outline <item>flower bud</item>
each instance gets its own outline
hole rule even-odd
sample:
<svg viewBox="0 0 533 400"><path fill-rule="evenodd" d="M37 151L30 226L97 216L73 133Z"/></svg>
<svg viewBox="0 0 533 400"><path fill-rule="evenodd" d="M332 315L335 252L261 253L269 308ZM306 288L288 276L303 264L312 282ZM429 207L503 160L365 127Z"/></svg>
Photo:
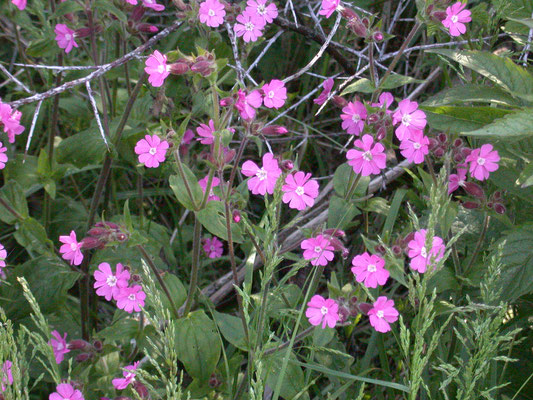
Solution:
<svg viewBox="0 0 533 400"><path fill-rule="evenodd" d="M367 303L359 303L358 307L362 314L363 314L367 315L368 313L373 307L371 304Z"/></svg>
<svg viewBox="0 0 533 400"><path fill-rule="evenodd" d="M138 274L133 274L131 277L132 281L136 283L138 283L142 281L142 279L140 275Z"/></svg>
<svg viewBox="0 0 533 400"><path fill-rule="evenodd" d="M90 348L90 344L86 341L81 339L76 339L72 340L68 343L67 348L71 350L87 350Z"/></svg>
<svg viewBox="0 0 533 400"><path fill-rule="evenodd" d="M186 11L188 9L187 5L182 1L184 0L172 0L173 4L180 10L182 11Z"/></svg>
<svg viewBox="0 0 533 400"><path fill-rule="evenodd" d="M331 246L334 248L334 251L340 251L344 253L344 252L348 250L346 248L340 240L334 237L330 236L328 238Z"/></svg>
<svg viewBox="0 0 533 400"><path fill-rule="evenodd" d="M356 18L358 19L359 18L355 11L347 7L343 7L343 8L340 13L341 13L341 16L349 21Z"/></svg>
<svg viewBox="0 0 533 400"><path fill-rule="evenodd" d="M380 127L377 131L376 136L376 140L379 141L383 140L386 138L387 132L386 128L382 127Z"/></svg>
<svg viewBox="0 0 533 400"><path fill-rule="evenodd" d="M483 190L480 186L473 182L465 182L464 186L464 190L469 194L479 199L483 199L485 198L485 194Z"/></svg>
<svg viewBox="0 0 533 400"><path fill-rule="evenodd" d="M445 154L445 149L441 147L439 147L435 149L433 153L436 157L440 158L441 157Z"/></svg>
<svg viewBox="0 0 533 400"><path fill-rule="evenodd" d="M400 246L398 245L393 245L392 247L392 251L394 255L398 257L401 256L402 252L402 250Z"/></svg>
<svg viewBox="0 0 533 400"><path fill-rule="evenodd" d="M453 160L457 163L462 163L464 160L464 158L461 152L455 152L453 156Z"/></svg>
<svg viewBox="0 0 533 400"><path fill-rule="evenodd" d="M269 125L262 128L261 133L266 136L273 136L280 135L288 133L288 131L285 127L278 125Z"/></svg>
<svg viewBox="0 0 533 400"><path fill-rule="evenodd" d="M102 242L98 239L94 237L86 237L81 240L81 248L84 249L93 249L98 248L96 249L101 249L105 247L105 243Z"/></svg>
<svg viewBox="0 0 533 400"><path fill-rule="evenodd" d="M198 73L205 77L210 75L214 70L214 66L212 62L207 60L205 61L198 61L193 64L190 68L192 72Z"/></svg>
<svg viewBox="0 0 533 400"><path fill-rule="evenodd" d="M429 150L433 151L439 144L437 140L434 138L429 138L429 144L428 146Z"/></svg>
<svg viewBox="0 0 533 400"><path fill-rule="evenodd" d="M384 247L380 244L379 244L374 247L374 251L378 253L384 255L386 251Z"/></svg>
<svg viewBox="0 0 533 400"><path fill-rule="evenodd" d="M90 36L92 31L90 28L80 28L75 31L74 36L77 38L82 38ZM96 29L95 30L96 32Z"/></svg>
<svg viewBox="0 0 533 400"><path fill-rule="evenodd" d="M227 98L222 98L219 103L221 107L228 107L233 105L234 101L232 97L225 97Z"/></svg>
<svg viewBox="0 0 533 400"><path fill-rule="evenodd" d="M455 148L459 148L463 146L464 145L464 141L462 139L458 138L454 140L453 145Z"/></svg>
<svg viewBox="0 0 533 400"><path fill-rule="evenodd" d="M377 31L373 33L372 37L375 42L379 42L383 41L384 37L382 33L379 31Z"/></svg>
<svg viewBox="0 0 533 400"><path fill-rule="evenodd" d="M367 120L366 120L368 124L373 124L377 123L380 119L379 115L375 113L371 113L373 114L368 115Z"/></svg>
<svg viewBox="0 0 533 400"><path fill-rule="evenodd" d="M294 168L294 164L292 160L283 160L281 163L281 169L287 172L289 172L293 170Z"/></svg>
<svg viewBox="0 0 533 400"><path fill-rule="evenodd" d="M448 138L446 134L445 133L441 133L437 135L437 140L441 143L443 144L447 142L448 140Z"/></svg>
<svg viewBox="0 0 533 400"><path fill-rule="evenodd" d="M499 201L503 200L503 193L501 191L497 191L492 194L493 201Z"/></svg>
<svg viewBox="0 0 533 400"><path fill-rule="evenodd" d="M462 206L467 209L476 209L480 207L480 204L477 202L467 201L462 203Z"/></svg>
<svg viewBox="0 0 533 400"><path fill-rule="evenodd" d="M346 236L346 234L344 230L331 228L323 231L323 235L331 236L339 238L345 238Z"/></svg>
<svg viewBox="0 0 533 400"><path fill-rule="evenodd" d="M160 30L155 26L150 24L144 23L140 23L142 24L138 24L136 28L141 32L146 33L156 33Z"/></svg>
<svg viewBox="0 0 533 400"><path fill-rule="evenodd" d="M130 20L134 21L135 22L139 22L142 18L145 12L145 8L141 5L135 7L130 15Z"/></svg>
<svg viewBox="0 0 533 400"><path fill-rule="evenodd" d="M342 97L337 95L336 95L332 97L332 101L336 106L340 108L344 108L348 103L348 101Z"/></svg>
<svg viewBox="0 0 533 400"><path fill-rule="evenodd" d="M338 308L338 312L339 320L338 322L342 324L342 323L346 322L349 316L350 316L350 312L347 308L343 306L339 306Z"/></svg>
<svg viewBox="0 0 533 400"><path fill-rule="evenodd" d="M183 60L178 60L178 61L168 66L169 70L170 73L174 75L182 75L186 73L191 69L188 64L188 63Z"/></svg>
<svg viewBox="0 0 533 400"><path fill-rule="evenodd" d="M462 147L464 148L461 148L461 154L462 154L464 158L468 157L472 151L472 149L466 147Z"/></svg>
<svg viewBox="0 0 533 400"><path fill-rule="evenodd" d="M102 341L98 340L96 340L93 342L93 346L95 350L99 352L100 351L103 349L103 345Z"/></svg>
<svg viewBox="0 0 533 400"><path fill-rule="evenodd" d="M239 223L241 219L241 216L240 211L236 210L234 210L232 214L233 221L236 223Z"/></svg>
<svg viewBox="0 0 533 400"><path fill-rule="evenodd" d="M133 387L138 394L142 399L146 399L149 397L149 393L148 390L145 385L144 385L140 382L137 380L135 380L133 384Z"/></svg>
<svg viewBox="0 0 533 400"><path fill-rule="evenodd" d="M505 206L503 204L499 203L494 203L492 207L496 213L501 214L505 214L506 210Z"/></svg>
<svg viewBox="0 0 533 400"><path fill-rule="evenodd" d="M88 360L92 357L92 354L88 353L80 353L82 354L78 354L75 358L75 361L80 363Z"/></svg>
<svg viewBox="0 0 533 400"><path fill-rule="evenodd" d="M445 11L434 11L431 16L433 20L434 20L437 22L442 22L445 18L446 20L447 15Z"/></svg>

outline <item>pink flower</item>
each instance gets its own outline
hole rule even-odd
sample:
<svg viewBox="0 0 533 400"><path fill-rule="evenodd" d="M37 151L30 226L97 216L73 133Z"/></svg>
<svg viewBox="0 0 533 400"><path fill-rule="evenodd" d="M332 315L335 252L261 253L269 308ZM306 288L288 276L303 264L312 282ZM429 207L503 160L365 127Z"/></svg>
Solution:
<svg viewBox="0 0 533 400"><path fill-rule="evenodd" d="M137 4L137 0L125 0L126 2L132 5L136 5Z"/></svg>
<svg viewBox="0 0 533 400"><path fill-rule="evenodd" d="M154 87L158 87L162 86L165 80L170 73L166 55L161 54L159 51L155 50L148 58L145 62L146 67L144 68L145 72L149 74L148 82Z"/></svg>
<svg viewBox="0 0 533 400"><path fill-rule="evenodd" d="M203 248L205 252L207 257L212 259L219 258L223 253L223 245L221 241L216 237L213 236L211 239L207 238L206 237L203 241Z"/></svg>
<svg viewBox="0 0 533 400"><path fill-rule="evenodd" d="M213 193L213 188L219 186L220 183L220 179L216 177L213 177L212 181L211 188L208 198L208 202L211 201L220 201L221 199ZM206 176L198 182L204 194L206 190L208 181L208 176Z"/></svg>
<svg viewBox="0 0 533 400"><path fill-rule="evenodd" d="M319 15L324 15L328 19L339 6L340 4L340 0L322 0L321 9L319 12Z"/></svg>
<svg viewBox="0 0 533 400"><path fill-rule="evenodd" d="M49 395L49 400L85 400L81 392L73 387L72 384L62 383L56 386L56 392Z"/></svg>
<svg viewBox="0 0 533 400"><path fill-rule="evenodd" d="M11 0L12 4L13 4L22 11L23 10L25 9L27 4L27 0Z"/></svg>
<svg viewBox="0 0 533 400"><path fill-rule="evenodd" d="M426 249L426 237L427 233L425 229L415 232L414 237L408 244L409 252L408 250L408 255L411 259L410 264L410 268L421 273L426 272L427 266L437 262L442 259L445 250L445 246L443 241L440 237L434 236L432 240L431 250Z"/></svg>
<svg viewBox="0 0 533 400"><path fill-rule="evenodd" d="M156 12L163 11L165 8L165 6L156 2L156 0L142 0L143 4L144 7L154 9L152 10L158 11Z"/></svg>
<svg viewBox="0 0 533 400"><path fill-rule="evenodd" d="M199 12L198 16L201 22L205 24L210 27L217 27L223 24L226 13L224 7L224 5L217 0L206 0L200 4Z"/></svg>
<svg viewBox="0 0 533 400"><path fill-rule="evenodd" d="M95 269L94 276L95 280L94 287L97 295L102 296L108 301L112 299L117 300L118 296L120 293L121 289L127 287L129 283L130 275L129 271L125 269L121 263L117 263L116 268L116 272L114 275L109 264L105 262L99 264L97 271Z"/></svg>
<svg viewBox="0 0 533 400"><path fill-rule="evenodd" d="M282 81L275 79L268 84L263 85L262 90L264 94L263 103L267 108L272 108L279 109L284 105L287 98L287 90L284 85Z"/></svg>
<svg viewBox="0 0 533 400"><path fill-rule="evenodd" d="M277 179L282 173L277 161L272 153L265 153L262 158L263 164L261 168L252 161L249 160L244 162L241 168L243 174L248 177L252 177L247 184L250 191L254 194L266 195L264 193L273 194Z"/></svg>
<svg viewBox="0 0 533 400"><path fill-rule="evenodd" d="M78 45L75 41L75 31L69 28L64 24L56 24L54 31L56 35L55 41L56 40L59 47L66 50L64 52L68 54L71 51L73 47L78 47Z"/></svg>
<svg viewBox="0 0 533 400"><path fill-rule="evenodd" d="M14 110L7 104L5 104L0 101L0 122L4 125L3 130L8 136L8 140L11 144L15 142L15 135L19 135L23 132L25 128L21 125L20 126L20 121L22 114L19 110Z"/></svg>
<svg viewBox="0 0 533 400"><path fill-rule="evenodd" d="M411 134L418 130L423 130L426 125L426 116L424 112L418 109L418 103L405 98L404 100L400 101L398 109L393 115L393 122L396 126L399 122L400 124L395 131L397 137L400 141L410 137Z"/></svg>
<svg viewBox="0 0 533 400"><path fill-rule="evenodd" d="M334 84L334 82L333 78L327 78L322 84L323 90L321 94L315 99L312 101L316 104L320 105L324 104L328 97Z"/></svg>
<svg viewBox="0 0 533 400"><path fill-rule="evenodd" d="M145 293L140 285L135 285L131 287L120 288L120 291L116 298L117 302L117 307L131 314L133 311L137 312L141 312L141 307L144 307L145 303L144 301L146 297Z"/></svg>
<svg viewBox="0 0 533 400"><path fill-rule="evenodd" d="M143 164L149 168L157 168L159 164L165 161L167 149L169 148L169 144L166 140L162 140L156 135L146 135L144 139L139 140L136 145L134 150L138 157L139 162Z"/></svg>
<svg viewBox="0 0 533 400"><path fill-rule="evenodd" d="M7 257L7 252L2 244L0 244L0 268L2 268L6 267L6 263L5 261Z"/></svg>
<svg viewBox="0 0 533 400"><path fill-rule="evenodd" d="M393 112L389 110L389 108L392 104L394 102L394 98L392 94L389 92L384 92L379 96L378 103L372 103L372 107L373 107L385 108L387 114L389 114Z"/></svg>
<svg viewBox="0 0 533 400"><path fill-rule="evenodd" d="M319 183L315 180L311 179L311 173L305 173L301 171L295 172L297 173L286 175L285 183L282 187L283 194L282 201L289 204L289 207L299 210L303 210L307 207L310 207L314 205L314 199L319 195Z"/></svg>
<svg viewBox="0 0 533 400"><path fill-rule="evenodd" d="M215 132L215 130L214 121L210 119L208 125L204 124L200 124L200 125L196 130L200 138L195 139L203 144L208 144L206 145L213 144L214 142L214 137L213 132Z"/></svg>
<svg viewBox="0 0 533 400"><path fill-rule="evenodd" d="M124 378L116 378L111 381L116 390L122 390L126 388L131 384L135 382L136 372L139 362L134 362L134 364L124 367L125 371L123 373Z"/></svg>
<svg viewBox="0 0 533 400"><path fill-rule="evenodd" d="M265 23L263 17L251 12L245 11L236 17L238 22L234 26L234 31L238 37L243 37L244 42L255 42L257 38L263 35L262 31L265 26Z"/></svg>
<svg viewBox="0 0 533 400"><path fill-rule="evenodd" d="M6 360L2 366L0 373L0 377L2 378L0 388L0 393L3 393L6 389L7 391L7 386L5 385L12 385L14 380L13 379L11 368L12 368L12 362L8 360Z"/></svg>
<svg viewBox="0 0 533 400"><path fill-rule="evenodd" d="M374 174L379 174L381 170L386 167L386 156L384 152L385 148L382 144L378 142L374 144L374 140L371 135L365 134L362 139L358 139L354 142L354 146L359 149L352 149L347 152L348 165L351 165L355 173L359 173L363 176L368 176Z"/></svg>
<svg viewBox="0 0 533 400"><path fill-rule="evenodd" d="M369 310L368 314L371 324L377 332L385 333L391 330L390 326L389 324L397 321L399 315L398 311L394 307L394 300L388 300L386 296L381 296L373 303L373 308Z"/></svg>
<svg viewBox="0 0 533 400"><path fill-rule="evenodd" d="M354 134L358 136L364 129L364 121L367 116L367 111L364 105L361 102L357 101L355 103L349 102L347 106L342 109L341 119L343 120L342 124L342 128L350 134Z"/></svg>
<svg viewBox="0 0 533 400"><path fill-rule="evenodd" d="M465 185L467 170L467 165L465 164L461 164L457 166L457 174L450 174L449 178L448 193L449 194L453 193L455 191L460 187L464 187Z"/></svg>
<svg viewBox="0 0 533 400"><path fill-rule="evenodd" d="M466 162L470 163L469 168L470 176L481 181L488 179L490 172L496 171L499 167L498 163L500 160L500 156L496 150L493 151L493 146L490 144L484 144L479 148L472 150L470 154L466 158Z"/></svg>
<svg viewBox="0 0 533 400"><path fill-rule="evenodd" d="M64 359L64 354L69 353L70 351L67 346L66 340L67 334L65 331L63 338L56 329L50 333L54 338L50 339L49 344L52 346L55 358L57 364L60 364Z"/></svg>
<svg viewBox="0 0 533 400"><path fill-rule="evenodd" d="M184 134L180 145L189 145L194 137L194 133L191 129L187 129Z"/></svg>
<svg viewBox="0 0 533 400"><path fill-rule="evenodd" d="M326 329L326 325L331 328L334 328L336 324L340 319L338 312L338 305L334 299L325 299L319 295L314 295L307 304L306 316L309 320L309 323L314 326L322 325L322 329Z"/></svg>
<svg viewBox="0 0 533 400"><path fill-rule="evenodd" d="M6 162L7 164L8 158L6 154L5 154L7 151L7 147L4 146L2 142L0 142L0 169L4 169L5 167Z"/></svg>
<svg viewBox="0 0 533 400"><path fill-rule="evenodd" d="M384 285L389 277L389 272L384 268L385 260L377 255L371 255L367 252L364 253L353 258L351 271L356 277L357 282L362 283L368 288L375 288L379 285Z"/></svg>
<svg viewBox="0 0 533 400"><path fill-rule="evenodd" d="M62 258L70 262L71 265L80 265L83 259L83 255L81 252L81 248L82 244L77 241L76 234L73 230L69 236L60 236L59 241L64 244L60 247L59 251L62 255Z"/></svg>
<svg viewBox="0 0 533 400"><path fill-rule="evenodd" d="M448 28L451 36L455 37L465 33L466 29L465 23L471 22L471 12L468 10L464 10L466 3L458 2L449 7L447 7L446 11L447 17L441 23L447 28Z"/></svg>
<svg viewBox="0 0 533 400"><path fill-rule="evenodd" d="M401 141L400 147L402 155L410 162L417 164L423 163L425 155L429 154L429 139L423 133L423 131L418 130L416 131L412 131L410 136Z"/></svg>
<svg viewBox="0 0 533 400"><path fill-rule="evenodd" d="M265 23L272 23L274 19L278 17L278 11L276 6L274 3L266 4L266 0L248 0L247 3L246 11L254 15L254 13L262 18Z"/></svg>
<svg viewBox="0 0 533 400"><path fill-rule="evenodd" d="M255 118L256 113L255 109L261 106L262 102L262 98L261 94L259 90L255 90L248 94L240 88L237 94L238 94L238 98L235 104L235 108L239 111L241 118L248 121Z"/></svg>
<svg viewBox="0 0 533 400"><path fill-rule="evenodd" d="M315 266L320 265L324 266L335 257L333 252L334 248L331 244L329 240L322 235L315 236L317 237L307 239L302 241L301 247L304 251L303 256L306 260L311 260L311 264Z"/></svg>

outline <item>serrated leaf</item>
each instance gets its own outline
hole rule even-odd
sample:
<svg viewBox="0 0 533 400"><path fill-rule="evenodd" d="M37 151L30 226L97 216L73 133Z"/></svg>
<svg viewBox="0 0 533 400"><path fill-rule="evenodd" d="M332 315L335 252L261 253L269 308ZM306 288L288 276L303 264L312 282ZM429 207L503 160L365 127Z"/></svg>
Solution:
<svg viewBox="0 0 533 400"><path fill-rule="evenodd" d="M435 107L429 107L425 106L420 108L425 111L428 123L433 129L453 132L462 133L479 129L497 119L503 117L512 111L489 107L484 107L480 106L472 107L447 106Z"/></svg>
<svg viewBox="0 0 533 400"><path fill-rule="evenodd" d="M414 83L419 83L423 82L423 81L407 76L397 74L393 75L390 75L380 87L384 90L388 90L403 86L407 84ZM351 84L342 91L341 95L349 94L354 92L369 93L373 93L376 89L376 88L369 79L363 78Z"/></svg>
<svg viewBox="0 0 533 400"><path fill-rule="evenodd" d="M502 139L518 138L528 136L533 136L533 109L532 108L505 115L503 118L495 120L494 122L474 131L462 132L464 135Z"/></svg>

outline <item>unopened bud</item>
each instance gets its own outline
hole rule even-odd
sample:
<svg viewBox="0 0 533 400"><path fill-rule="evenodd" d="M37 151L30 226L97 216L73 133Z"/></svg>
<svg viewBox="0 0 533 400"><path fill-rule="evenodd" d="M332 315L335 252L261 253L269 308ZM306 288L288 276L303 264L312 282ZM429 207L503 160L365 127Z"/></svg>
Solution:
<svg viewBox="0 0 533 400"><path fill-rule="evenodd" d="M278 125L269 125L264 127L261 131L262 134L266 136L275 136L284 134L288 133L288 131L285 127Z"/></svg>
<svg viewBox="0 0 533 400"><path fill-rule="evenodd" d="M373 113L368 116L366 121L367 121L368 124L374 124L380 120L379 114Z"/></svg>
<svg viewBox="0 0 533 400"><path fill-rule="evenodd" d="M103 349L103 345L102 341L98 340L96 340L93 342L93 346L96 351L101 351Z"/></svg>
<svg viewBox="0 0 533 400"><path fill-rule="evenodd" d="M71 350L85 350L90 348L90 344L86 341L81 339L76 339L72 340L68 343L67 348Z"/></svg>
<svg viewBox="0 0 533 400"><path fill-rule="evenodd" d="M376 136L376 140L379 141L384 140L387 134L387 132L386 128L382 127L380 127L377 131Z"/></svg>
<svg viewBox="0 0 533 400"><path fill-rule="evenodd" d="M81 240L81 248L84 249L94 249L96 248L101 249L105 247L105 243L102 242L98 239L94 237L86 237Z"/></svg>
<svg viewBox="0 0 533 400"><path fill-rule="evenodd" d="M503 193L501 191L497 191L493 193L492 197L494 201L501 201L503 198Z"/></svg>
<svg viewBox="0 0 533 400"><path fill-rule="evenodd" d="M81 28L76 30L74 36L77 38L82 38L90 36L92 31L90 28Z"/></svg>
<svg viewBox="0 0 533 400"><path fill-rule="evenodd" d="M357 18L357 19L359 18L355 11L347 7L343 7L343 8L340 13L342 17L350 21L353 19Z"/></svg>
<svg viewBox="0 0 533 400"><path fill-rule="evenodd" d="M377 32L374 32L372 37L375 42L379 42L383 41L384 37L382 33L379 31L375 31Z"/></svg>
<svg viewBox="0 0 533 400"><path fill-rule="evenodd" d="M221 107L228 107L233 105L234 101L232 97L228 97L221 99L219 103Z"/></svg>
<svg viewBox="0 0 533 400"><path fill-rule="evenodd" d="M459 148L463 146L464 145L464 141L462 139L458 138L454 140L453 145L455 148Z"/></svg>
<svg viewBox="0 0 533 400"><path fill-rule="evenodd" d="M457 163L462 163L464 160L464 158L461 152L455 152L453 156L453 160Z"/></svg>
<svg viewBox="0 0 533 400"><path fill-rule="evenodd" d="M480 207L480 204L477 202L467 201L462 203L462 206L467 209L476 209Z"/></svg>
<svg viewBox="0 0 533 400"><path fill-rule="evenodd" d="M363 314L367 315L368 313L373 307L371 304L367 303L359 303L358 307L362 314Z"/></svg>
<svg viewBox="0 0 533 400"><path fill-rule="evenodd" d="M168 66L169 70L170 73L174 75L182 75L186 73L191 69L187 63L179 60L175 63L171 64Z"/></svg>
<svg viewBox="0 0 533 400"><path fill-rule="evenodd" d="M385 254L385 250L384 246L383 246L379 244L374 247L374 251L380 254Z"/></svg>
<svg viewBox="0 0 533 400"><path fill-rule="evenodd" d="M139 22L142 18L145 12L145 8L141 5L139 5L134 8L129 18L135 22Z"/></svg>
<svg viewBox="0 0 533 400"><path fill-rule="evenodd" d="M492 207L496 213L501 214L505 214L506 210L505 206L503 204L499 203L494 203Z"/></svg>
<svg viewBox="0 0 533 400"><path fill-rule="evenodd" d="M198 73L205 77L209 75L214 71L213 64L211 61L200 61L193 64L190 68L192 72Z"/></svg>
<svg viewBox="0 0 533 400"><path fill-rule="evenodd" d="M479 199L483 199L485 198L485 194L483 190L480 186L473 182L465 182L464 186L464 190L469 194Z"/></svg>
<svg viewBox="0 0 533 400"><path fill-rule="evenodd" d="M462 147L464 148L461 148L461 154L462 154L464 158L468 157L472 151L472 149L466 147Z"/></svg>
<svg viewBox="0 0 533 400"><path fill-rule="evenodd" d="M392 251L394 255L398 257L401 256L402 252L402 250L400 246L398 245L393 245L392 247Z"/></svg>
<svg viewBox="0 0 533 400"><path fill-rule="evenodd" d="M145 385L144 385L140 382L136 380L133 384L133 387L138 394L142 399L147 399L149 395L148 389L147 389Z"/></svg>
<svg viewBox="0 0 533 400"><path fill-rule="evenodd" d="M362 22L364 26L368 28L370 24L370 22L368 18L364 17L361 21Z"/></svg>
<svg viewBox="0 0 533 400"><path fill-rule="evenodd" d="M180 10L182 11L186 11L187 9L187 5L182 1L184 0L172 0L173 4Z"/></svg>
<svg viewBox="0 0 533 400"><path fill-rule="evenodd" d="M432 13L431 18L438 22L442 22L445 18L446 20L447 15L445 11L436 11Z"/></svg>
<svg viewBox="0 0 533 400"><path fill-rule="evenodd" d="M146 33L156 33L160 30L155 26L150 24L144 23L142 23L137 25L137 29L141 32Z"/></svg>
<svg viewBox="0 0 533 400"><path fill-rule="evenodd" d="M350 312L346 307L340 306L338 309L339 323L343 323L347 321L348 317L350 316Z"/></svg>
<svg viewBox="0 0 533 400"><path fill-rule="evenodd" d="M339 238L345 238L346 236L346 232L340 229L330 228L323 231L323 235L331 236Z"/></svg>
<svg viewBox="0 0 533 400"><path fill-rule="evenodd" d="M234 210L232 216L233 220L235 223L239 223L241 219L241 216L240 211L236 210Z"/></svg>
<svg viewBox="0 0 533 400"><path fill-rule="evenodd" d="M441 133L437 135L437 140L441 143L443 144L447 142L448 140L448 138L446 134L445 133Z"/></svg>
<svg viewBox="0 0 533 400"><path fill-rule="evenodd" d="M439 145L438 141L434 138L429 138L429 142L428 149L432 151Z"/></svg>
<svg viewBox="0 0 533 400"><path fill-rule="evenodd" d="M441 157L445 154L445 149L441 147L439 147L435 149L433 153L435 156L440 158Z"/></svg>
<svg viewBox="0 0 533 400"><path fill-rule="evenodd" d="M332 101L336 106L340 108L344 108L348 103L348 101L342 97L337 95L335 95L334 97L333 95Z"/></svg>
<svg viewBox="0 0 533 400"><path fill-rule="evenodd" d="M294 164L292 160L283 160L281 163L281 167L283 171L289 172L293 170L294 168Z"/></svg>
<svg viewBox="0 0 533 400"><path fill-rule="evenodd" d="M138 283L142 281L142 279L140 275L138 274L133 274L131 277L132 281L136 283Z"/></svg>

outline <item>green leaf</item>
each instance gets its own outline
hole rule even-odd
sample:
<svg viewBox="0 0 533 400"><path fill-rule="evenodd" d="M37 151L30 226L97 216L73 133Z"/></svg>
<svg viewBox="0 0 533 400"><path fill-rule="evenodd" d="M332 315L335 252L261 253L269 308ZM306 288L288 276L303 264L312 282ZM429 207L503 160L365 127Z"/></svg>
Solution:
<svg viewBox="0 0 533 400"><path fill-rule="evenodd" d="M0 220L8 224L13 224L19 220L13 213L13 212L18 213L19 217L24 219L29 216L29 212L25 195L20 185L15 180L11 180L0 189L0 197L7 205L0 204Z"/></svg>
<svg viewBox="0 0 533 400"><path fill-rule="evenodd" d="M423 81L407 76L397 74L393 75L390 75L381 86L381 89L388 90L403 86L407 84L414 83L419 83L423 82ZM363 78L351 84L342 91L341 95L344 95L355 92L369 93L373 93L376 89L376 88L369 79Z"/></svg>
<svg viewBox="0 0 533 400"><path fill-rule="evenodd" d="M522 19L508 18L509 20L522 24L526 26L530 29L533 29L533 18L526 18Z"/></svg>
<svg viewBox="0 0 533 400"><path fill-rule="evenodd" d="M97 164L101 163L107 151L107 148L99 132L97 127L92 127L84 131L80 132L61 140L57 148L57 161L60 163L71 163L80 168L84 167L91 164Z"/></svg>
<svg viewBox="0 0 533 400"><path fill-rule="evenodd" d="M244 351L248 351L248 346L246 342L245 334L241 319L237 317L228 314L222 313L215 311L214 316L216 322L221 333L226 340L234 346Z"/></svg>
<svg viewBox="0 0 533 400"><path fill-rule="evenodd" d="M522 95L533 96L533 75L529 73L526 69L517 65L510 59L506 57L501 57L489 52L481 51L463 51L447 49L427 50L427 52L443 55L477 72L481 75L491 80L514 95L522 97Z"/></svg>
<svg viewBox="0 0 533 400"><path fill-rule="evenodd" d="M122 22L127 23L127 16L120 10L115 6L114 7L113 3L105 0L96 0L95 4L94 5L95 9L98 9L105 10L113 15Z"/></svg>
<svg viewBox="0 0 533 400"><path fill-rule="evenodd" d="M184 175L192 196L192 200L188 192L184 181L180 175L174 175L169 177L169 184L179 202L186 208L193 211L201 204L203 197L203 192L194 173L186 166L182 164Z"/></svg>
<svg viewBox="0 0 533 400"><path fill-rule="evenodd" d="M48 239L46 232L43 226L36 220L34 218L28 217L21 222L14 236L17 241L21 246L25 247L28 252L36 252L43 255L48 255L52 257L54 254L52 241Z"/></svg>
<svg viewBox="0 0 533 400"><path fill-rule="evenodd" d="M56 11L48 18L51 19L62 16L69 13L75 13L79 11L83 11L84 8L80 4L75 1L66 1L56 5Z"/></svg>
<svg viewBox="0 0 533 400"><path fill-rule="evenodd" d="M297 364L296 357L292 352L289 357L289 363L286 368L283 376L281 376L281 369L286 351L279 351L269 356L264 357L265 368L263 380L266 375L266 383L270 388L275 388L279 379L283 379L279 393L280 397L289 400L294 398L305 386L305 381L303 372L301 367Z"/></svg>
<svg viewBox="0 0 533 400"><path fill-rule="evenodd" d="M525 188L530 186L533 185L533 162L527 165L522 172L519 177L517 181L517 183L522 187L520 188Z"/></svg>
<svg viewBox="0 0 533 400"><path fill-rule="evenodd" d="M215 325L213 321L207 317L203 310L191 312L187 317L174 321L176 333L176 350L178 359L183 363L187 372L192 376L203 382L207 381L215 369L220 357L221 347L220 339Z"/></svg>
<svg viewBox="0 0 533 400"><path fill-rule="evenodd" d="M514 139L533 135L533 107L506 115L502 118L496 120L490 124L476 130L462 133L466 135L498 139Z"/></svg>
<svg viewBox="0 0 533 400"><path fill-rule="evenodd" d="M139 321L133 318L125 317L116 320L110 325L100 331L96 333L96 337L102 340L111 341L119 341L121 342L130 340L138 335L140 326ZM118 315L122 315L125 313L118 313Z"/></svg>
<svg viewBox="0 0 533 400"><path fill-rule="evenodd" d="M349 225L352 222L353 218L361 213L357 207L354 202L348 202L343 198L333 195L330 200L328 212L328 220L327 224L328 228L336 228L344 230L348 224Z"/></svg>
<svg viewBox="0 0 533 400"><path fill-rule="evenodd" d="M175 305L179 308L183 303L184 305L187 295L187 291L185 287L181 281L176 275L169 273L165 273L162 278L173 300ZM173 310L169 300L160 288L161 292L160 298L163 304L168 310Z"/></svg>
<svg viewBox="0 0 533 400"><path fill-rule="evenodd" d="M52 56L58 52L59 48L56 42L53 38L49 37L45 37L37 40L33 42L31 42L26 51L26 55L33 57L47 57Z"/></svg>
<svg viewBox="0 0 533 400"><path fill-rule="evenodd" d="M201 224L212 234L224 240L228 241L225 212L225 207L221 201L209 201L205 208L197 212L196 215ZM241 231L240 225L233 222L230 217L231 222L232 242L241 243L244 241Z"/></svg>
<svg viewBox="0 0 533 400"><path fill-rule="evenodd" d="M355 175L351 166L347 163L342 163L336 170L333 179L334 189L338 196L343 197L345 196L353 179L355 179ZM362 177L359 182L354 192L354 197L358 198L364 196L366 193L367 188L370 181L370 177Z"/></svg>
<svg viewBox="0 0 533 400"><path fill-rule="evenodd" d="M425 111L428 123L433 129L453 132L462 133L479 129L497 119L502 117L511 112L511 111L499 109L491 107L466 107L452 106L430 107L425 106L420 108Z"/></svg>
<svg viewBox="0 0 533 400"><path fill-rule="evenodd" d="M425 101L422 105L427 106L438 106L454 104L463 104L468 102L491 103L515 107L520 105L519 101L518 101L505 91L497 87L480 86L480 85L469 84L462 86L456 86L441 92Z"/></svg>

